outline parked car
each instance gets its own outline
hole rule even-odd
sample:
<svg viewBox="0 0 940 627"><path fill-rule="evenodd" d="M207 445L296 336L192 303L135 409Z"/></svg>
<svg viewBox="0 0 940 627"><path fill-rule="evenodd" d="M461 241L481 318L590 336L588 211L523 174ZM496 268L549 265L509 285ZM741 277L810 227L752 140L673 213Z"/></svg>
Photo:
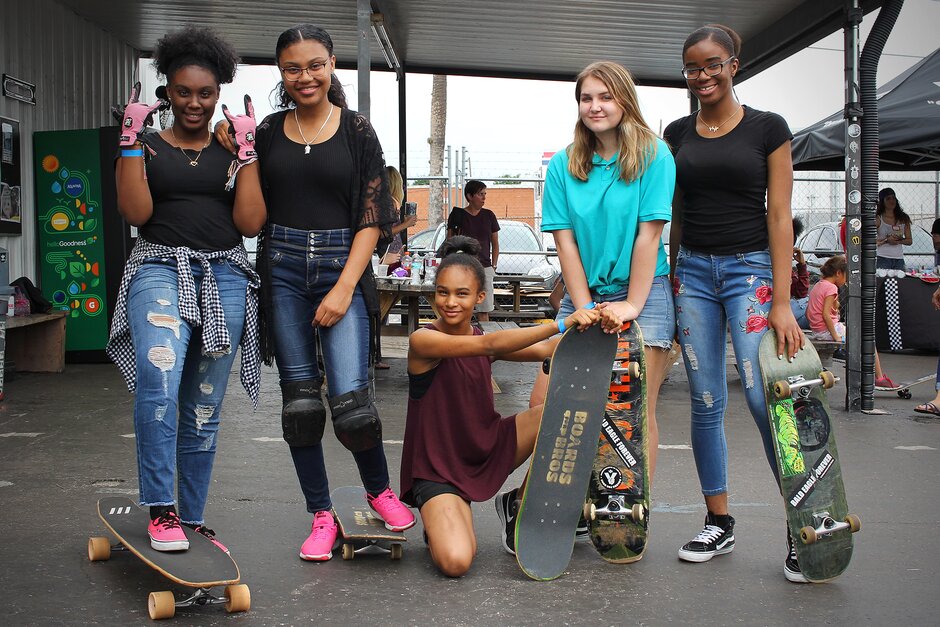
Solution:
<svg viewBox="0 0 940 627"><path fill-rule="evenodd" d="M809 228L797 241L797 246L803 251L810 273L818 276L820 267L830 257L837 254L844 254L839 237L839 222L827 222ZM922 267L933 267L934 261L934 249L931 234L918 225L912 225L912 245L903 247L905 262L907 269L918 269Z"/></svg>
<svg viewBox="0 0 940 627"><path fill-rule="evenodd" d="M499 219L500 229L499 233L500 251L498 268L501 275L527 275L543 277L546 288L550 289L561 270L556 255L550 255L548 250L542 246L542 240L530 225L518 221ZM438 250L446 238L446 224L442 223L431 229L426 229L408 237L408 250L413 253L428 254Z"/></svg>

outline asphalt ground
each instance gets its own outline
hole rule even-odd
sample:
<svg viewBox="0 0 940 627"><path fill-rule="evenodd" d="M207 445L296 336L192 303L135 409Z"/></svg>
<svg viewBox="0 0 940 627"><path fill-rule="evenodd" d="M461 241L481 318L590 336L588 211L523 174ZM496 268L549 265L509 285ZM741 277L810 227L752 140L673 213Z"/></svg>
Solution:
<svg viewBox="0 0 940 627"><path fill-rule="evenodd" d="M479 551L470 573L459 579L444 578L434 567L423 543L420 524L408 532L403 561L393 562L383 555L359 556L351 561L305 562L296 555L310 527L286 445L280 437L280 394L274 369L263 372L262 402L254 412L234 373L229 387L206 519L230 548L253 597L250 613L228 615L219 607L180 609L174 621L178 624L300 625L313 624L561 625L704 624L784 625L797 624L936 624L938 613L940 421L913 412L914 405L934 397L931 382L914 388L912 401L879 393L875 404L889 414L869 415L842 411L844 387L838 383L830 395L849 506L863 521L848 572L830 584L796 585L784 580L785 532L783 509L734 371L729 373L730 405L728 424L732 512L737 519L735 552L698 565L679 562L675 551L701 529L704 511L689 445L688 387L681 364L673 369L660 398L661 447L653 498L651 544L642 562L615 566L601 561L589 543L577 543L566 575L552 582L531 582L501 547L499 523L492 502L473 504ZM147 593L167 589L182 592L128 553L113 554L110 561L91 563L86 556L87 537L105 534L94 504L104 494L137 495L131 397L113 365L70 365L59 375L23 374L7 382L0 413L0 585L4 625L104 624L119 625L147 623ZM385 356L392 369L376 373L376 387L393 484L396 488L406 407L406 374L400 339L387 338ZM525 408L536 365L496 363L497 410L509 415ZM359 484L353 460L328 430L324 440L332 487ZM936 372L936 355L887 354L881 359L895 381ZM523 469L508 479L507 487L519 485Z"/></svg>

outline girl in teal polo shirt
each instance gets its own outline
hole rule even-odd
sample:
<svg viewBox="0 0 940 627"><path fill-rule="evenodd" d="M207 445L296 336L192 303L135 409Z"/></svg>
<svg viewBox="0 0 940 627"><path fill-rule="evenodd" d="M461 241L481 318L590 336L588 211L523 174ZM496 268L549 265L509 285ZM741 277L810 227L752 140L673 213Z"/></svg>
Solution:
<svg viewBox="0 0 940 627"><path fill-rule="evenodd" d="M670 220L676 168L669 148L649 127L642 117L634 84L628 70L614 62L596 62L584 69L577 78L575 93L580 111L571 146L555 154L547 168L542 207L542 231L553 233L567 291L561 303L556 319L562 319L592 301L615 312L622 322L637 320L642 330L646 347L650 472L654 472L659 435L654 411L667 357L675 335L675 315L668 277L669 267L661 236L664 225ZM529 405L543 403L547 384L547 376L539 372ZM497 496L497 511L508 511L516 496L515 490Z"/></svg>

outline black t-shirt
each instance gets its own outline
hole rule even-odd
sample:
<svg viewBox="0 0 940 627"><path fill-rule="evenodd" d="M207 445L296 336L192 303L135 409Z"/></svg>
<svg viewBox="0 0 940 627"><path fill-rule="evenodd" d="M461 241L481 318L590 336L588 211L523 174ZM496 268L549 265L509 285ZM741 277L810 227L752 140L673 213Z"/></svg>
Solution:
<svg viewBox="0 0 940 627"><path fill-rule="evenodd" d="M482 208L475 217L461 207L454 207L449 217L447 226L448 230L453 230L455 234L475 238L480 244L480 251L478 257L484 267L491 267L491 234L500 230L497 218L491 210Z"/></svg>
<svg viewBox="0 0 940 627"><path fill-rule="evenodd" d="M769 244L766 220L766 201L768 170L767 157L792 137L787 123L780 115L744 107L744 115L740 123L728 134L715 138L703 138L696 131L696 113L672 122L664 131L664 138L671 147L675 157L678 185L683 193L682 224L682 245L690 249L708 254L724 255L767 249Z"/></svg>
<svg viewBox="0 0 940 627"><path fill-rule="evenodd" d="M180 149L169 144L156 131L140 136L141 141L154 150L146 165L147 180L153 202L153 215L140 229L141 236L149 242L173 247L184 246L199 251L217 251L230 249L241 243L242 238L235 225L232 216L235 192L225 190L229 168L234 156L213 139L199 156L195 168L190 163L199 151L187 150L184 156Z"/></svg>
<svg viewBox="0 0 940 627"><path fill-rule="evenodd" d="M305 155L305 145L294 142L285 135L281 126L279 133L274 131L268 152L261 161L262 175L268 187L267 207L270 223L302 230L321 230L351 228L350 220L351 188L359 181L353 181L353 157L341 128L330 138L324 142L310 146L310 153ZM285 123L294 123L290 116Z"/></svg>

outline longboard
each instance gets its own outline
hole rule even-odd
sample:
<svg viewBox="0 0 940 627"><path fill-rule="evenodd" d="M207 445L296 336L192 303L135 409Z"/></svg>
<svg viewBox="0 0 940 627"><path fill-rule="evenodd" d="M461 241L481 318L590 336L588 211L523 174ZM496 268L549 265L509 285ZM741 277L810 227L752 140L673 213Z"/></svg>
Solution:
<svg viewBox="0 0 940 627"><path fill-rule="evenodd" d="M578 519L582 510L604 413L611 368L616 350L617 334L605 334L597 324L582 332L577 329L568 330L557 345L551 359L546 400L525 487L520 500L515 533L516 559L524 573L535 580L551 580L562 574L570 561Z"/></svg>
<svg viewBox="0 0 940 627"><path fill-rule="evenodd" d="M832 387L836 379L831 372L823 370L817 352L808 340L792 362L778 359L775 333L771 330L765 333L759 348L759 358L771 429L775 442L775 454L787 520L801 570L806 579L813 582L831 581L848 567L853 551L853 533L860 529L861 523L858 517L850 513L846 499L834 430L825 390Z"/></svg>
<svg viewBox="0 0 940 627"><path fill-rule="evenodd" d="M107 537L90 537L88 543L88 556L91 561L104 561L110 559L112 550L127 550L151 568L174 583L196 589L190 597L177 602L173 591L150 592L148 600L148 609L151 619L172 618L177 607L224 604L227 613L246 611L250 608L250 592L247 585L239 584L240 573L233 559L204 536L183 526L190 545L189 549L184 551L162 552L151 548L148 528L148 513L126 497L106 497L99 500L97 506L98 514L110 533L118 540L114 546ZM225 585L224 596L217 596L211 593L210 588Z"/></svg>
<svg viewBox="0 0 940 627"><path fill-rule="evenodd" d="M342 555L344 560L352 560L357 554L374 547L389 553L392 560L400 560L403 554L403 543L407 540L403 533L388 530L382 520L375 516L366 502L365 489L360 486L348 486L334 489L331 493L334 514L342 537Z"/></svg>
<svg viewBox="0 0 940 627"><path fill-rule="evenodd" d="M604 560L614 563L630 563L642 558L646 547L650 506L647 399L645 382L646 366L642 333L637 322L627 322L620 330L597 453L595 457L584 510L592 544Z"/></svg>

